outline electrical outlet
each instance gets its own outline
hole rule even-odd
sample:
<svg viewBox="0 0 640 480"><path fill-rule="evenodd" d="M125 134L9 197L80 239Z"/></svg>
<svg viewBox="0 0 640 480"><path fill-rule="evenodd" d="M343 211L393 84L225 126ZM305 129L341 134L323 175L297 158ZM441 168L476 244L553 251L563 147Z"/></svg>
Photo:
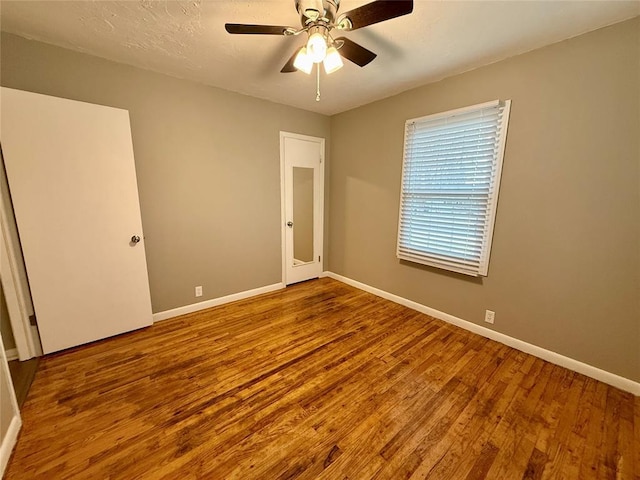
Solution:
<svg viewBox="0 0 640 480"><path fill-rule="evenodd" d="M485 317L485 322L492 324L494 324L495 316L495 312L490 310L486 310Z"/></svg>
<svg viewBox="0 0 640 480"><path fill-rule="evenodd" d="M196 286L195 289L195 296L197 297L201 297L203 294L202 286Z"/></svg>

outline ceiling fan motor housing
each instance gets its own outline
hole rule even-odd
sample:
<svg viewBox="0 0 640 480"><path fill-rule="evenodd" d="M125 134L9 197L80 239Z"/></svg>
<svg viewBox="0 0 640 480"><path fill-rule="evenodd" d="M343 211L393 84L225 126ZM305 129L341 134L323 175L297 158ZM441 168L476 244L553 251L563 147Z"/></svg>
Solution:
<svg viewBox="0 0 640 480"><path fill-rule="evenodd" d="M337 11L339 7L340 0L295 0L296 9L300 15L302 26L304 27L311 23L320 21L329 24L333 24L335 20Z"/></svg>

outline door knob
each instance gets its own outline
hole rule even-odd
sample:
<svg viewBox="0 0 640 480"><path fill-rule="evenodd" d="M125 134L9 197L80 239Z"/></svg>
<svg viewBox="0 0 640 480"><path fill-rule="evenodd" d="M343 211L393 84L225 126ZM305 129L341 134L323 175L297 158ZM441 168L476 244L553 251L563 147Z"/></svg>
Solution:
<svg viewBox="0 0 640 480"><path fill-rule="evenodd" d="M292 221L288 221L286 225L291 228L293 227L293 223Z"/></svg>
<svg viewBox="0 0 640 480"><path fill-rule="evenodd" d="M131 237L131 243L132 243L136 244L140 242L141 239L140 236L135 235Z"/></svg>

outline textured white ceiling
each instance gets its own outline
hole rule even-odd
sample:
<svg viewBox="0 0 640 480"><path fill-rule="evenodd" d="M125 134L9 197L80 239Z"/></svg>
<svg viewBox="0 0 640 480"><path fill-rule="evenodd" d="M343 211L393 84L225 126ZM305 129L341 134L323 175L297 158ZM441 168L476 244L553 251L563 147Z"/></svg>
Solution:
<svg viewBox="0 0 640 480"><path fill-rule="evenodd" d="M280 69L296 48L304 43L304 37L233 35L225 33L224 22L300 26L293 0L84 1L0 1L0 23L2 30L67 48L241 93L325 114L335 114L408 89L590 31L640 14L640 1L444 1L416 0L413 14L344 34L351 39L378 53L378 57L364 69L345 61L345 67L330 76L321 75L322 99L315 102L315 74L308 76L300 72L281 74ZM369 2L364 0L342 0L339 12L344 12Z"/></svg>

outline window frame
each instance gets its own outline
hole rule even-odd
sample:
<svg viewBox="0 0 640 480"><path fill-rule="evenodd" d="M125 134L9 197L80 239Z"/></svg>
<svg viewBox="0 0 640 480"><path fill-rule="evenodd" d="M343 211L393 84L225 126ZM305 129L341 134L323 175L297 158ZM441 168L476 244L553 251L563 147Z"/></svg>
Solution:
<svg viewBox="0 0 640 480"><path fill-rule="evenodd" d="M488 272L502 173L511 105L511 100L496 100L406 120L405 125L402 168L396 249L396 255L398 259L477 277L482 276L487 276ZM464 257L451 254L447 256L452 260L437 260L437 255L424 249L417 255L411 255L401 252L401 246L405 245L405 251L409 246L401 243L402 223L409 215L403 215L404 200L407 190L405 186L407 165L410 160L407 155L409 129L416 124L451 118L494 108L492 109L502 108L502 118L497 122L497 127L500 131L497 137L497 148L493 158L491 172L493 179L489 184L489 191L486 203L487 211L483 228L485 232L477 238L482 239L480 255L477 268L464 268L454 263L464 264Z"/></svg>

